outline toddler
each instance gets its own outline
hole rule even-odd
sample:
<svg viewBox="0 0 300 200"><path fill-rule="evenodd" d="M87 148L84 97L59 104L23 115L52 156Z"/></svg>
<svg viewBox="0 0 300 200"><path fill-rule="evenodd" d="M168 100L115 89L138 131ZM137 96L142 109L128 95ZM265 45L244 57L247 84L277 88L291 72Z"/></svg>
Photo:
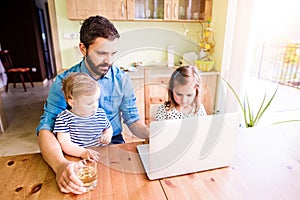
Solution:
<svg viewBox="0 0 300 200"><path fill-rule="evenodd" d="M109 121L104 110L99 107L98 100L100 96L100 88L98 84L95 80L85 73L75 72L77 73L70 73L66 78L62 80L62 89L69 108L66 109L57 116L53 132L56 135L64 153L85 159L93 159L97 161L99 160L99 153L91 149L87 149L86 147L106 145L110 143L113 131Z"/></svg>

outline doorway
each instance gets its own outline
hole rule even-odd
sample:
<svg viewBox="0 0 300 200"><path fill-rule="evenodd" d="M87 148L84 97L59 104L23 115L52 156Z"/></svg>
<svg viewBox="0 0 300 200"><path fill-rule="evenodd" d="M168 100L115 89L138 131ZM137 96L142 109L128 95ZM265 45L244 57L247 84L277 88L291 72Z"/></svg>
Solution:
<svg viewBox="0 0 300 200"><path fill-rule="evenodd" d="M51 29L49 19L48 3L46 1L44 4L44 8L46 9L42 9L37 7L37 13L39 26L40 30L41 42L44 60L46 75L47 79L49 80L55 77L56 76L56 72L54 55L52 45Z"/></svg>

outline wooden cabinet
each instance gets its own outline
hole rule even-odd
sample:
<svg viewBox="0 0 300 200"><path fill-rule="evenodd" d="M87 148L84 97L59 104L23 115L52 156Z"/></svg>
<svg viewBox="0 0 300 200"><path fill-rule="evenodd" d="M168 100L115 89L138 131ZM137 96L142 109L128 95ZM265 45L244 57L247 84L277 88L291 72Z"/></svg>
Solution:
<svg viewBox="0 0 300 200"><path fill-rule="evenodd" d="M106 17L112 20L127 20L127 14L130 14L130 12L127 12L127 8L133 7L133 0L116 0L112 1L102 0L66 0L67 6L68 19L75 20L83 20L89 17L90 16L97 15L101 15ZM128 1L128 5L127 7L127 3Z"/></svg>
<svg viewBox="0 0 300 200"><path fill-rule="evenodd" d="M103 0L66 0L67 4L68 19L75 20L83 20L93 15L101 15L106 17L112 20L136 20L159 21L177 21L194 22L205 21L210 20L211 16L212 6L212 0L115 0L111 1Z"/></svg>

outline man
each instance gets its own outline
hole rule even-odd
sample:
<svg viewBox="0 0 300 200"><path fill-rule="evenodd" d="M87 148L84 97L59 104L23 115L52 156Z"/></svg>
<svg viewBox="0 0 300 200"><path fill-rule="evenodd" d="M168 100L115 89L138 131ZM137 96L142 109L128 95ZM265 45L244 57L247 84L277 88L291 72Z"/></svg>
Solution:
<svg viewBox="0 0 300 200"><path fill-rule="evenodd" d="M102 92L99 101L99 107L103 108L105 111L114 131L113 136L111 141L113 144L124 143L122 135L121 116L122 115L124 122L136 136L147 139L149 136L149 130L139 117L133 87L129 76L113 65L113 60L117 50L118 41L120 36L113 24L105 18L100 16L94 16L85 20L80 31L80 42L79 46L84 58L81 62L68 70L57 76L51 88L46 102L44 106L44 113L41 117L40 123L37 130L39 146L44 159L52 168L56 174L56 180L59 188L62 192L67 193L71 192L77 194L85 192L81 181L75 176L74 169L77 163L66 160L63 155L62 150L54 134L52 133L56 117L61 111L67 108L67 104L61 89L61 81L69 72L83 72L88 74L95 79L99 83Z"/></svg>

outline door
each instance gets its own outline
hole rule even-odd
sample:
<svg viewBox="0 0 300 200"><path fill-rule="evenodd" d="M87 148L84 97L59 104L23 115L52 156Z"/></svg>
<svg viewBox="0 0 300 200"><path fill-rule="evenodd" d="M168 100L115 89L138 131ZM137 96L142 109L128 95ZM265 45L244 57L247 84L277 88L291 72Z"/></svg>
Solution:
<svg viewBox="0 0 300 200"><path fill-rule="evenodd" d="M51 43L50 27L48 27L46 26L50 23L46 23L46 21L43 9L37 8L38 20L40 28L40 32L42 41L42 46L44 61L45 66L46 70L46 76L48 80L52 79L56 74L55 66L52 52ZM46 10L45 8L45 10L47 19L49 20L48 9L47 3L45 3Z"/></svg>

